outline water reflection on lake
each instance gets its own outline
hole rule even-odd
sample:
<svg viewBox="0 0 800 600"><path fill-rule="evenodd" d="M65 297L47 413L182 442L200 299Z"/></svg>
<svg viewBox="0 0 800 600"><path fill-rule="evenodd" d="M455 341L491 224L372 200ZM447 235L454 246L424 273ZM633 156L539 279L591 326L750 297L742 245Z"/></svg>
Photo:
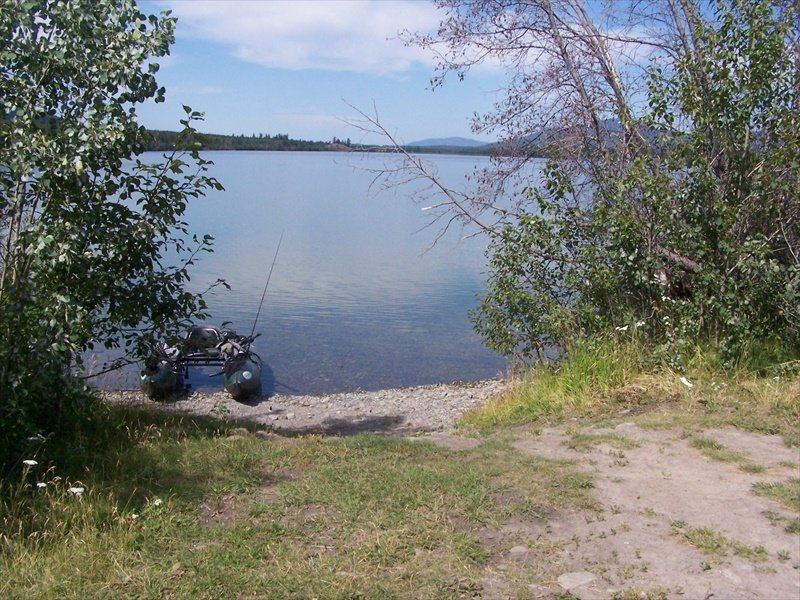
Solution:
<svg viewBox="0 0 800 600"><path fill-rule="evenodd" d="M279 393L329 393L492 377L505 371L504 360L485 349L473 332L466 313L475 306L484 281L484 239L460 239L460 231L453 230L431 248L437 230L424 228L429 218L409 197L410 189L376 195L368 191L373 176L362 168L379 166L386 157L332 153L250 152L217 152L204 155L215 162L211 172L227 188L192 203L186 216L194 233L209 233L215 237L215 253L202 256L193 272L192 284L199 290L219 277L226 278L232 290L216 290L207 297L215 325L227 320L239 333L249 333L281 232L285 233L256 331L262 334L254 346L266 363L264 391ZM484 158L455 156L429 156L444 180L456 185ZM136 368L102 380L104 387L136 388ZM218 389L222 382L198 372L190 378L194 389Z"/></svg>

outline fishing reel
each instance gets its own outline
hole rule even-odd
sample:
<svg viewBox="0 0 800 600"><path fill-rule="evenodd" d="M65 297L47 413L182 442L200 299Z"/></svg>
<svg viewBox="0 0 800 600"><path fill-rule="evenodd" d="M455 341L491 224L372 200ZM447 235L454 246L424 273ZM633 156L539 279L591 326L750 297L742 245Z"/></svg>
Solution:
<svg viewBox="0 0 800 600"><path fill-rule="evenodd" d="M223 336L223 340L216 346L223 358L227 361L249 351L250 344L261 335L260 333L250 336L242 336L232 332L226 332L228 335Z"/></svg>

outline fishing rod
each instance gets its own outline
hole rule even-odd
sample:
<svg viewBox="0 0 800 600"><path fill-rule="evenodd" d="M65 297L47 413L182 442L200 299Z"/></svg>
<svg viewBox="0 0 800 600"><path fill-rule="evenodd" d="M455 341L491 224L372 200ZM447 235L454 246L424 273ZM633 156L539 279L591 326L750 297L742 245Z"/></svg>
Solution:
<svg viewBox="0 0 800 600"><path fill-rule="evenodd" d="M258 309L249 338L251 343L260 314L273 271L284 234L285 230L282 230L279 240L272 263L270 267L267 279L264 288ZM248 347L249 349L249 342Z"/></svg>

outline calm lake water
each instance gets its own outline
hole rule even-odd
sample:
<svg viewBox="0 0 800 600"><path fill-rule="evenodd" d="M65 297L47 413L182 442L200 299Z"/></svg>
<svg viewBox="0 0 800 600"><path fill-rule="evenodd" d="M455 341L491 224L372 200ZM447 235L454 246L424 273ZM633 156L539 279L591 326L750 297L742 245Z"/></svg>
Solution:
<svg viewBox="0 0 800 600"><path fill-rule="evenodd" d="M463 239L457 226L433 246L438 227L428 227L430 215L411 199L414 185L377 194L369 189L374 175L365 169L381 167L386 156L333 153L259 152L210 152L203 155L215 163L210 172L225 185L225 192L213 192L190 205L186 219L195 233L215 236L215 252L203 256L194 267L192 283L199 290L218 277L226 278L232 290L219 289L207 296L214 326L228 320L237 332L249 334L281 232L285 232L256 330L262 334L253 346L264 360L264 393L316 394L489 378L505 372L506 361L484 348L471 327L467 314L475 305L484 285L485 239ZM463 180L483 157L427 156L445 182L463 187ZM137 369L131 368L99 382L104 387L136 388ZM220 389L221 379L207 377L212 371L191 373L190 382L194 389Z"/></svg>

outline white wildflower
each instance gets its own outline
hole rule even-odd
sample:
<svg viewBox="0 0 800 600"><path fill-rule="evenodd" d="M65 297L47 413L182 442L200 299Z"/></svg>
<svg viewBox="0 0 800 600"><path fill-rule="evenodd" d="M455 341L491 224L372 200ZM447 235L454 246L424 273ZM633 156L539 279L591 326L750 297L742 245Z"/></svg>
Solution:
<svg viewBox="0 0 800 600"><path fill-rule="evenodd" d="M46 487L47 485L46 483L42 482L37 482L36 486L37 486L38 489L42 489Z"/></svg>
<svg viewBox="0 0 800 600"><path fill-rule="evenodd" d="M615 331L624 332L628 330L629 326L627 325L619 327L615 327Z"/></svg>
<svg viewBox="0 0 800 600"><path fill-rule="evenodd" d="M24 464L28 466L35 466L39 463L36 460L28 459L22 461L23 463Z"/></svg>
<svg viewBox="0 0 800 600"><path fill-rule="evenodd" d="M153 505L157 507L161 505L162 504L162 500L159 498L157 498L153 500Z"/></svg>
<svg viewBox="0 0 800 600"><path fill-rule="evenodd" d="M139 515L134 513L135 514L131 514L131 519L133 520L137 520L139 517Z"/></svg>
<svg viewBox="0 0 800 600"><path fill-rule="evenodd" d="M636 322L636 328L644 326L647 323L644 320Z"/></svg>
<svg viewBox="0 0 800 600"><path fill-rule="evenodd" d="M687 387L687 388L691 389L695 386L685 377L683 375L680 379L681 383Z"/></svg>
<svg viewBox="0 0 800 600"><path fill-rule="evenodd" d="M84 487L70 487L67 491L69 492L68 493L74 496L80 496L84 493L85 489Z"/></svg>

